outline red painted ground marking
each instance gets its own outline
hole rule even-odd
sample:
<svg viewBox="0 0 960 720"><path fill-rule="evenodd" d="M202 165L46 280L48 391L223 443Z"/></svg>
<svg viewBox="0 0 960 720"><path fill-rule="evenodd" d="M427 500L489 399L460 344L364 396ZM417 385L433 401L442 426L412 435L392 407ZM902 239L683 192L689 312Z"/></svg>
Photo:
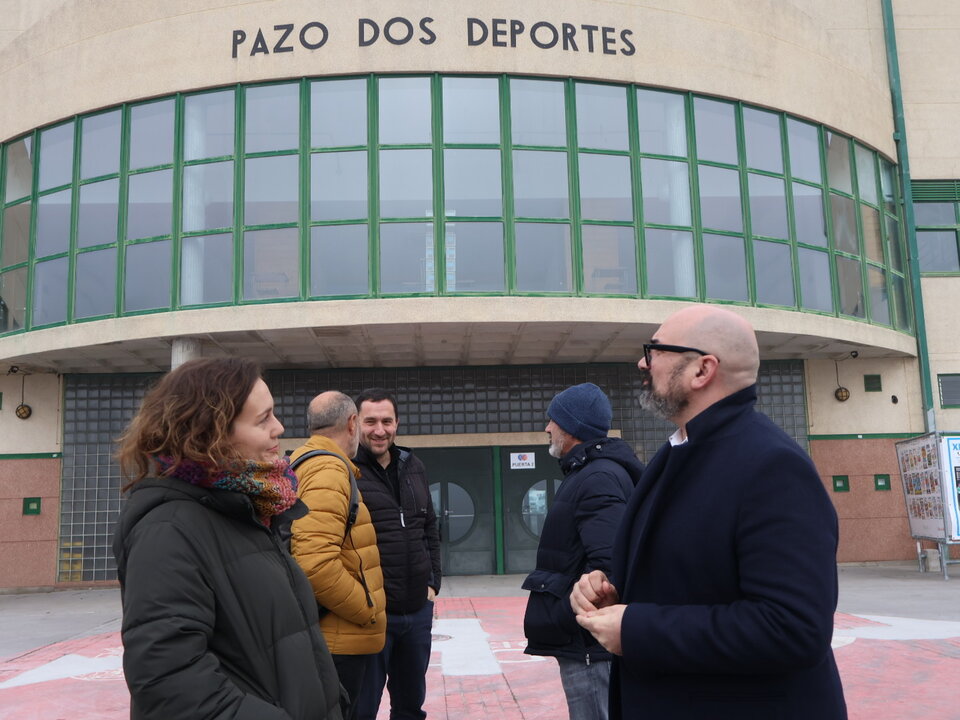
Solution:
<svg viewBox="0 0 960 720"><path fill-rule="evenodd" d="M502 674L491 676L444 677L441 672L439 652L434 653L427 675L427 712L431 720L556 720L565 716L564 700L555 661L538 661L521 654L524 641L521 624L526 598L441 598L437 600L436 613L439 618L478 618L488 635L491 649L501 661ZM835 651L852 720L960 720L960 637L943 640L887 641L859 639ZM129 715L129 699L125 685L118 673L102 673L0 690L0 720L126 720ZM113 652L120 646L119 633L110 633L46 646L0 662L0 683L72 654L90 657ZM879 624L849 615L837 614L834 626L839 630ZM388 718L386 696L378 718Z"/></svg>

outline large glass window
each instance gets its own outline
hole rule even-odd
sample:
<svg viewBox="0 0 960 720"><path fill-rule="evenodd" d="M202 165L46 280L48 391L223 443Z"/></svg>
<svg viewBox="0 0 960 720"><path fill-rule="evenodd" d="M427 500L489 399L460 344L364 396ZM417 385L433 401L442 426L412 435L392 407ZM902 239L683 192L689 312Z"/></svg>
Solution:
<svg viewBox="0 0 960 720"><path fill-rule="evenodd" d="M869 266L867 278L870 301L870 311L872 319L876 322L887 325L891 324L890 303L887 287L886 273L880 268Z"/></svg>
<svg viewBox="0 0 960 720"><path fill-rule="evenodd" d="M788 117L787 123L789 154L791 169L791 173L794 177L816 183L822 183L821 169L819 131L817 127Z"/></svg>
<svg viewBox="0 0 960 720"><path fill-rule="evenodd" d="M698 157L703 160L732 164L737 164L737 150L735 108L734 104L703 98L695 98L694 104L697 150Z"/></svg>
<svg viewBox="0 0 960 720"><path fill-rule="evenodd" d="M435 288L436 270L433 225L428 223L391 223L381 225L380 234L380 262L381 292L389 294L425 293L433 292Z"/></svg>
<svg viewBox="0 0 960 720"><path fill-rule="evenodd" d="M793 306L795 302L794 295L794 284L790 246L784 243L776 243L758 240L754 242L754 265L758 270L756 280L757 303L768 305Z"/></svg>
<svg viewBox="0 0 960 720"><path fill-rule="evenodd" d="M70 238L72 189L66 189L61 191L42 196L38 199L37 212L36 244L35 251L37 257L44 257L69 251Z"/></svg>
<svg viewBox="0 0 960 720"><path fill-rule="evenodd" d="M33 172L32 137L28 137L15 141L7 146L6 159L6 180L4 196L4 202L9 203L27 197L32 192Z"/></svg>
<svg viewBox="0 0 960 720"><path fill-rule="evenodd" d="M960 272L960 253L958 253L957 234L955 230L918 230L917 238L920 268L922 272Z"/></svg>
<svg viewBox="0 0 960 720"><path fill-rule="evenodd" d="M367 193L368 189L367 156L366 151L348 151L344 152L318 153L311 156L311 218L315 221L354 219L366 218L368 211Z"/></svg>
<svg viewBox="0 0 960 720"><path fill-rule="evenodd" d="M243 299L248 300L266 300L295 297L300 296L299 279L299 270L300 266L298 232L296 228L284 228L244 232L244 246L243 263L244 272Z"/></svg>
<svg viewBox="0 0 960 720"><path fill-rule="evenodd" d="M446 149L444 153L444 187L445 211L447 216L502 216L501 166L499 150L477 149Z"/></svg>
<svg viewBox="0 0 960 720"><path fill-rule="evenodd" d="M795 235L797 242L822 247L827 247L827 229L823 206L823 195L822 190L802 183L792 183L796 234Z"/></svg>
<svg viewBox="0 0 960 720"><path fill-rule="evenodd" d="M636 244L632 226L585 225L583 229L582 241L584 282L584 291L589 293L634 295L637 291Z"/></svg>
<svg viewBox="0 0 960 720"><path fill-rule="evenodd" d="M120 154L121 114L118 110L84 118L81 125L81 151L80 174L82 180L106 175L119 173Z"/></svg>
<svg viewBox="0 0 960 720"><path fill-rule="evenodd" d="M253 153L288 150L299 147L299 84L295 83L252 87L246 90L245 138L245 153Z"/></svg>
<svg viewBox="0 0 960 720"><path fill-rule="evenodd" d="M0 273L0 332L11 332L26 328L26 324L27 292L26 294L27 268L19 268Z"/></svg>
<svg viewBox="0 0 960 720"><path fill-rule="evenodd" d="M171 265L172 249L170 240L164 240L127 246L125 253L126 272L125 278L124 309L129 312L166 308L170 308Z"/></svg>
<svg viewBox="0 0 960 720"><path fill-rule="evenodd" d="M585 219L619 221L632 221L633 217L630 165L628 156L581 153L579 157L579 176L580 182L581 216Z"/></svg>
<svg viewBox="0 0 960 720"><path fill-rule="evenodd" d="M558 81L513 79L510 83L511 125L512 139L513 145L565 146L567 142L565 113L564 84Z"/></svg>
<svg viewBox="0 0 960 720"><path fill-rule="evenodd" d="M72 181L73 173L73 164L74 126L71 122L40 132L40 157L38 189L41 191L68 184Z"/></svg>
<svg viewBox="0 0 960 720"><path fill-rule="evenodd" d="M855 139L770 109L690 93L560 78L387 75L299 79L176 95L100 110L16 138L0 146L0 269L5 285L0 333L122 314L208 305L386 295L542 293L670 298L755 304L851 317L907 331L912 327L899 178L891 162ZM960 275L960 212L947 187L930 187L915 195L921 270Z"/></svg>
<svg viewBox="0 0 960 720"><path fill-rule="evenodd" d="M229 233L183 237L181 252L180 287L180 303L185 306L233 302L233 284L234 252L233 235Z"/></svg>
<svg viewBox="0 0 960 720"><path fill-rule="evenodd" d="M186 166L183 171L183 200L182 207L184 232L211 230L215 228L224 228L233 226L233 161Z"/></svg>
<svg viewBox="0 0 960 720"><path fill-rule="evenodd" d="M806 309L832 313L834 309L831 289L829 259L828 253L800 248L798 254L801 287L802 305Z"/></svg>
<svg viewBox="0 0 960 720"><path fill-rule="evenodd" d="M749 177L749 199L753 235L786 239L788 236L788 222L784 183L782 179L751 173Z"/></svg>
<svg viewBox="0 0 960 720"><path fill-rule="evenodd" d="M431 142L431 96L430 79L425 77L407 78L382 78L379 82L379 114L380 144L406 144L427 143Z"/></svg>
<svg viewBox="0 0 960 720"><path fill-rule="evenodd" d="M446 226L445 245L445 259L447 286L448 292L503 292L505 288L505 270L503 224L496 222L448 222Z"/></svg>
<svg viewBox="0 0 960 720"><path fill-rule="evenodd" d="M645 223L652 224L691 225L691 207L689 190L688 163L650 158L642 158L641 163L641 170L643 194L643 213Z"/></svg>
<svg viewBox="0 0 960 720"><path fill-rule="evenodd" d="M577 131L579 147L587 148L625 151L629 149L627 114L627 95L623 86L616 86L576 83Z"/></svg>
<svg viewBox="0 0 960 720"><path fill-rule="evenodd" d="M566 224L521 223L516 226L516 283L518 291L529 292L569 292L572 287L572 271L570 237L570 227Z"/></svg>
<svg viewBox="0 0 960 720"><path fill-rule="evenodd" d="M826 132L827 158L827 171L830 187L849 194L853 193L851 174L849 143L848 139L835 133Z"/></svg>
<svg viewBox="0 0 960 720"><path fill-rule="evenodd" d="M116 248L107 248L78 254L76 260L74 314L75 318L85 318L114 315L116 303L117 253Z"/></svg>
<svg viewBox="0 0 960 720"><path fill-rule="evenodd" d="M175 100L172 99L135 106L131 109L130 133L130 157L129 166L131 170L171 164L173 160Z"/></svg>
<svg viewBox="0 0 960 720"><path fill-rule="evenodd" d="M369 291L368 269L369 265L368 238L367 226L359 224L312 227L311 232L311 296L337 296L366 295Z"/></svg>
<svg viewBox="0 0 960 720"><path fill-rule="evenodd" d="M745 108L743 112L744 126L744 135L746 139L746 145L747 165L752 168L777 173L783 173L783 164L780 125L780 116L774 113L750 108Z"/></svg>
<svg viewBox="0 0 960 720"><path fill-rule="evenodd" d="M160 170L160 171L136 174L129 176L127 228L127 239L133 239L169 235L172 227L173 170Z"/></svg>
<svg viewBox="0 0 960 720"><path fill-rule="evenodd" d="M184 100L184 157L186 161L233 155L235 146L235 121L234 90L227 90L189 96Z"/></svg>
<svg viewBox="0 0 960 720"><path fill-rule="evenodd" d="M443 138L446 143L495 144L500 143L499 86L499 81L494 78L469 78L447 77L443 79Z"/></svg>
<svg viewBox="0 0 960 720"><path fill-rule="evenodd" d="M855 260L847 257L837 256L836 261L840 299L840 313L847 315L861 318L866 317L866 311L861 272L861 264Z"/></svg>
<svg viewBox="0 0 960 720"><path fill-rule="evenodd" d="M517 216L543 218L569 218L569 206L567 160L566 152L532 151L517 150L513 155L515 210Z"/></svg>
<svg viewBox="0 0 960 720"><path fill-rule="evenodd" d="M743 228L739 174L737 170L701 165L699 171L700 198L702 222L704 228L737 232L741 232Z"/></svg>
<svg viewBox="0 0 960 720"><path fill-rule="evenodd" d="M864 147L856 144L855 148L858 182L858 192L861 199L874 205L878 205L878 200L876 182L877 178L876 169L876 159L873 153Z"/></svg>
<svg viewBox="0 0 960 720"><path fill-rule="evenodd" d="M640 151L644 153L677 156L687 156L686 131L685 100L683 95L653 90L637 89L638 129Z"/></svg>
<svg viewBox="0 0 960 720"><path fill-rule="evenodd" d="M28 258L28 252L30 229L31 202L27 201L7 208L3 214L2 236L0 234L0 267L13 265L25 262Z"/></svg>
<svg viewBox="0 0 960 720"><path fill-rule="evenodd" d="M743 238L721 235L703 234L704 268L706 279L706 294L709 299L718 300L747 301L748 297L746 262Z"/></svg>
<svg viewBox="0 0 960 720"><path fill-rule="evenodd" d="M367 141L367 110L366 81L361 79L316 81L311 84L311 147L336 147L365 145Z"/></svg>
<svg viewBox="0 0 960 720"><path fill-rule="evenodd" d="M81 185L79 193L79 206L77 222L77 243L80 248L115 242L117 238L117 230L119 207L119 179L112 179Z"/></svg>
<svg viewBox="0 0 960 720"><path fill-rule="evenodd" d="M433 187L432 154L431 150L409 149L400 150L381 150L380 155L380 217L424 217L433 214Z"/></svg>
<svg viewBox="0 0 960 720"><path fill-rule="evenodd" d="M647 229L645 233L647 294L658 296L681 297L693 297L697 296L696 279L696 265L692 232L654 229Z"/></svg>
<svg viewBox="0 0 960 720"><path fill-rule="evenodd" d="M64 322L67 318L67 307L69 272L69 261L67 256L37 263L34 270L33 299L31 309L33 326L42 326Z"/></svg>
<svg viewBox="0 0 960 720"><path fill-rule="evenodd" d="M834 245L837 250L853 254L859 254L860 250L856 222L856 208L853 200L831 192L830 197L832 220L834 236Z"/></svg>
<svg viewBox="0 0 960 720"><path fill-rule="evenodd" d="M279 155L266 157L248 158L245 162L245 187L244 224L248 226L273 224L292 223L298 221L299 207L299 155Z"/></svg>

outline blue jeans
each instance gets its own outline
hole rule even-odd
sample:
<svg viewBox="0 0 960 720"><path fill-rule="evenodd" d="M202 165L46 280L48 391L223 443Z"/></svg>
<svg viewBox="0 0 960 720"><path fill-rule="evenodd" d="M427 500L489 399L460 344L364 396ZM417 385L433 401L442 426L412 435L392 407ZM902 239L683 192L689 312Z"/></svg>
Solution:
<svg viewBox="0 0 960 720"><path fill-rule="evenodd" d="M422 720L427 717L422 708L426 693L426 673L430 659L434 602L427 602L421 610L407 615L387 614L387 629L384 649L372 659L365 676L363 687L357 699L356 720L375 720L385 684L389 693L390 703L390 720Z"/></svg>
<svg viewBox="0 0 960 720"><path fill-rule="evenodd" d="M611 661L593 661L589 665L582 661L558 657L561 680L566 698L570 720L607 720L609 709L609 689Z"/></svg>

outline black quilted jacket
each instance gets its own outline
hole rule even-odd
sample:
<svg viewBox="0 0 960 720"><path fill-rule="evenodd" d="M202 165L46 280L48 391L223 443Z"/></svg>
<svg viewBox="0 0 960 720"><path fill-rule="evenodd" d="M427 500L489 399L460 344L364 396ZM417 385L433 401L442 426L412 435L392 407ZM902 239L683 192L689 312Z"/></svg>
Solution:
<svg viewBox="0 0 960 720"><path fill-rule="evenodd" d="M354 461L361 470L358 484L363 500L370 512L376 531L387 601L387 612L391 614L408 614L418 611L426 603L428 586L439 592L441 583L440 547L438 526L423 463L409 449L394 445L391 450L392 461L397 464L399 479L399 499L387 475L387 471L365 447L361 446Z"/></svg>

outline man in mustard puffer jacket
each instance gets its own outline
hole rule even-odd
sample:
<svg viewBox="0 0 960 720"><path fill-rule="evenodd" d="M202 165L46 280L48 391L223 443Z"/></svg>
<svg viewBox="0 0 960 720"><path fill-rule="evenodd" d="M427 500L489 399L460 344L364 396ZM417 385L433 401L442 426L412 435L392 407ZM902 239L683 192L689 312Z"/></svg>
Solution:
<svg viewBox="0 0 960 720"><path fill-rule="evenodd" d="M384 586L375 532L369 512L361 497L355 523L345 536L351 492L347 463L356 475L359 471L349 459L356 454L359 438L358 415L353 401L342 392L328 391L317 396L309 405L307 415L311 438L292 454L292 461L313 450L325 450L336 455L319 455L307 459L295 470L299 480L298 495L309 508L308 515L292 523L291 551L309 579L321 611L320 629L329 647L342 684L350 696L353 706L370 661L384 647L386 626Z"/></svg>

